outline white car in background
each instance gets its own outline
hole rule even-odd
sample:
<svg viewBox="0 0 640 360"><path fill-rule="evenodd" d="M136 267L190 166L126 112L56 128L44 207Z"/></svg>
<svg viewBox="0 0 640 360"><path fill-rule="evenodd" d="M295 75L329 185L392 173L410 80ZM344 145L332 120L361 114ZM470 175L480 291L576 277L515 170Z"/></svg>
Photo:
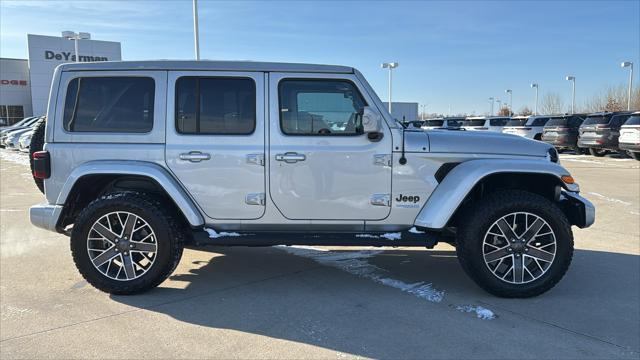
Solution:
<svg viewBox="0 0 640 360"><path fill-rule="evenodd" d="M502 131L503 133L516 135L536 140L541 140L544 127L551 117L547 115L541 116L527 116L529 117L520 116L512 117L507 123Z"/></svg>
<svg viewBox="0 0 640 360"><path fill-rule="evenodd" d="M465 118L459 117L445 118L429 119L425 121L421 128L425 130L444 129L460 129Z"/></svg>
<svg viewBox="0 0 640 360"><path fill-rule="evenodd" d="M502 132L503 128L511 118L509 117L469 117L464 120L462 127L466 130L475 131L485 131Z"/></svg>
<svg viewBox="0 0 640 360"><path fill-rule="evenodd" d="M621 150L625 150L636 160L640 160L640 112L634 112L623 125L620 129L619 143L619 147Z"/></svg>
<svg viewBox="0 0 640 360"><path fill-rule="evenodd" d="M34 130L33 130L26 132L19 137L18 144L18 150L22 152L29 152L30 145L32 137Z"/></svg>

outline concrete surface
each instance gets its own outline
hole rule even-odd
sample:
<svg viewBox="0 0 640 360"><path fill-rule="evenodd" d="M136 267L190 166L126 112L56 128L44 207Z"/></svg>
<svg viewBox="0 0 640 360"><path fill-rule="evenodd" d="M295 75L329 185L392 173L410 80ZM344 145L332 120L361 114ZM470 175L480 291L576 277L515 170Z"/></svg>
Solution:
<svg viewBox="0 0 640 360"><path fill-rule="evenodd" d="M640 163L629 159L563 155L561 160L582 186L583 194L597 205L597 222L591 229L574 229L577 249L569 272L556 288L537 298L522 300L499 299L486 294L464 275L450 246L441 244L433 250L411 249L342 249L220 248L186 250L178 269L169 280L151 292L136 296L112 296L99 292L83 281L72 263L67 237L32 228L26 216L27 207L44 199L30 180L26 158L0 149L0 358L343 358L358 357L387 358L639 358L640 349ZM494 320L482 320L473 312L458 311L465 306L481 306L496 314ZM441 298L424 295L441 294Z"/></svg>

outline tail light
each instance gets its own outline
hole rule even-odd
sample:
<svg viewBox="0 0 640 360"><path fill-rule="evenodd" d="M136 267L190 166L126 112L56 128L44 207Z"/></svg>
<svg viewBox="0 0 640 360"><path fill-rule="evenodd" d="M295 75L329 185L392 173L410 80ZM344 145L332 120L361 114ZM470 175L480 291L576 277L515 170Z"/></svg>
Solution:
<svg viewBox="0 0 640 360"><path fill-rule="evenodd" d="M33 153L32 158L33 156L33 177L40 179L48 179L51 174L50 159L50 155L48 151L39 151Z"/></svg>

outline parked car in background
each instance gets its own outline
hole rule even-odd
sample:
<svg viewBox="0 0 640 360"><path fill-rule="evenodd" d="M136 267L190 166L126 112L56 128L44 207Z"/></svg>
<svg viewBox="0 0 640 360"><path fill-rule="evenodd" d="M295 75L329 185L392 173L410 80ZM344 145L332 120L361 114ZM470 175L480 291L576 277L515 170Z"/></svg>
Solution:
<svg viewBox="0 0 640 360"><path fill-rule="evenodd" d="M465 130L476 131L487 131L502 132L502 129L511 118L509 117L467 117L463 122L462 126Z"/></svg>
<svg viewBox="0 0 640 360"><path fill-rule="evenodd" d="M544 127L550 118L547 114L540 116L518 117L512 117L510 121L508 121L502 131L503 133L517 135L536 140L541 140Z"/></svg>
<svg viewBox="0 0 640 360"><path fill-rule="evenodd" d="M634 112L620 128L619 145L620 150L624 150L625 151L636 160L640 160L640 111Z"/></svg>
<svg viewBox="0 0 640 360"><path fill-rule="evenodd" d="M446 118L430 119L425 121L421 129L429 130L438 129L460 129L465 118L463 117L449 117L451 118Z"/></svg>
<svg viewBox="0 0 640 360"><path fill-rule="evenodd" d="M8 135L12 132L28 128L36 123L40 118L38 117L30 117L24 119L13 125L0 129L0 147L4 147L5 142Z"/></svg>
<svg viewBox="0 0 640 360"><path fill-rule="evenodd" d="M28 131L33 130L38 123L38 121L44 117L36 117L24 123L23 122L23 126L13 127L6 129L0 135L0 147L8 147L10 143L12 147L17 149L17 143L19 136Z"/></svg>
<svg viewBox="0 0 640 360"><path fill-rule="evenodd" d="M5 140L5 148L15 150L19 150L18 145L19 147L19 140L22 135L33 130L32 128L28 128L24 129L16 130L14 131L9 133Z"/></svg>
<svg viewBox="0 0 640 360"><path fill-rule="evenodd" d="M578 146L581 148L587 148L592 155L599 157L604 156L609 151L619 151L618 142L620 134L620 128L627 120L631 116L631 112L602 112L589 114L579 129L579 135Z"/></svg>
<svg viewBox="0 0 640 360"><path fill-rule="evenodd" d="M18 150L22 152L29 152L29 149L31 141L32 136L33 136L34 131L33 129L31 130L26 132L19 137L18 144Z"/></svg>
<svg viewBox="0 0 640 360"><path fill-rule="evenodd" d="M542 141L546 142L556 147L556 149L563 150L571 149L578 153L582 152L581 151L577 144L578 140L579 128L586 116L585 114L565 114L567 115L552 116L543 129Z"/></svg>

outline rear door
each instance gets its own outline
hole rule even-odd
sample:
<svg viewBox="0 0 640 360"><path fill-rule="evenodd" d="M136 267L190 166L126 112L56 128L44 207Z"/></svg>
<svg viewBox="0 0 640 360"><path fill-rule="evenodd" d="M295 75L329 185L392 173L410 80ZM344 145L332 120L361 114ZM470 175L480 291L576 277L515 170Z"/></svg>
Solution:
<svg viewBox="0 0 640 360"><path fill-rule="evenodd" d="M286 218L320 220L380 220L386 218L390 211L392 141L390 131L386 126L382 125L383 138L377 142L372 142L358 128L358 116L364 106L373 105L373 101L361 87L353 74L317 74L271 73L269 79L270 106L269 157L270 195L277 208Z"/></svg>
<svg viewBox="0 0 640 360"><path fill-rule="evenodd" d="M248 73L202 71L198 72L169 72L166 131L166 162L170 169L189 192L206 216L215 219L258 219L264 214L265 172L264 162L265 132L264 74L259 72Z"/></svg>

